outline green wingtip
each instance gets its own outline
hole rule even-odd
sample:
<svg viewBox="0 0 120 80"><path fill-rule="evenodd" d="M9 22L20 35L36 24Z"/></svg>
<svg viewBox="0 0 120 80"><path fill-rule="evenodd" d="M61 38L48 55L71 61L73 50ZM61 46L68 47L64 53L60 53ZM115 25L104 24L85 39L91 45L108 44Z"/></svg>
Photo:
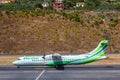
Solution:
<svg viewBox="0 0 120 80"><path fill-rule="evenodd" d="M107 40L102 40L101 43L109 44L108 43L110 42Z"/></svg>

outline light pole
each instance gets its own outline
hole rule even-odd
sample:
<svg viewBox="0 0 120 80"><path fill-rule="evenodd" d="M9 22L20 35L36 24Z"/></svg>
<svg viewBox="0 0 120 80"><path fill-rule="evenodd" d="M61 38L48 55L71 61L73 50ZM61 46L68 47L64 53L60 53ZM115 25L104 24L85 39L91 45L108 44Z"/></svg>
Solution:
<svg viewBox="0 0 120 80"><path fill-rule="evenodd" d="M104 33L105 39L109 41L109 48L111 53L112 51L112 50L110 38L110 31L107 29L109 28L106 23L105 20L106 19L103 19L104 25Z"/></svg>

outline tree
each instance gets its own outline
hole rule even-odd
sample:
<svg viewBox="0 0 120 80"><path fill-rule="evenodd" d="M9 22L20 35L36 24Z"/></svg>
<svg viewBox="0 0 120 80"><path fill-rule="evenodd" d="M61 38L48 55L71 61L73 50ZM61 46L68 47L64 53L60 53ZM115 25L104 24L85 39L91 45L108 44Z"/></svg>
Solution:
<svg viewBox="0 0 120 80"><path fill-rule="evenodd" d="M118 2L115 6L115 9L120 11L120 4Z"/></svg>
<svg viewBox="0 0 120 80"><path fill-rule="evenodd" d="M63 2L65 6L66 9L67 7L67 9L72 7L73 8L76 4L78 2L82 0L63 0Z"/></svg>
<svg viewBox="0 0 120 80"><path fill-rule="evenodd" d="M92 10L97 8L106 0L86 0L85 3L85 8L89 10Z"/></svg>
<svg viewBox="0 0 120 80"><path fill-rule="evenodd" d="M43 9L43 7L41 3L39 2L38 2L34 4L34 8L39 8Z"/></svg>

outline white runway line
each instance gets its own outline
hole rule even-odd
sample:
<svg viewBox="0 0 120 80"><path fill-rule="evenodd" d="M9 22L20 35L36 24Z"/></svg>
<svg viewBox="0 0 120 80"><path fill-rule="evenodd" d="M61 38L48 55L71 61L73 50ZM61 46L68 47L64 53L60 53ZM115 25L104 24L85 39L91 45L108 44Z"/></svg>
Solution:
<svg viewBox="0 0 120 80"><path fill-rule="evenodd" d="M37 73L40 71L0 71L0 74L5 73L34 73L32 72Z"/></svg>
<svg viewBox="0 0 120 80"><path fill-rule="evenodd" d="M43 70L38 76L35 80L37 80L42 76L45 71L45 69L43 69Z"/></svg>

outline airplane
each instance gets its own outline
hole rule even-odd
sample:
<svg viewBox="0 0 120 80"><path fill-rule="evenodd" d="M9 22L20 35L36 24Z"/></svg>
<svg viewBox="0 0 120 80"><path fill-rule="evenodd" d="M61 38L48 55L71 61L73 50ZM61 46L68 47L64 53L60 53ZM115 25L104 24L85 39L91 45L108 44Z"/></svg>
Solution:
<svg viewBox="0 0 120 80"><path fill-rule="evenodd" d="M54 54L39 56L27 56L19 57L15 62L14 60L13 65L17 66L19 68L22 66L51 66L56 68L57 69L58 69L64 66L65 65L74 65L85 64L100 60L102 60L108 58L108 56L106 56L106 49L108 45L108 42L110 41L106 40L102 40L94 50L90 52L84 54L76 55L63 55L57 54L59 53Z"/></svg>

